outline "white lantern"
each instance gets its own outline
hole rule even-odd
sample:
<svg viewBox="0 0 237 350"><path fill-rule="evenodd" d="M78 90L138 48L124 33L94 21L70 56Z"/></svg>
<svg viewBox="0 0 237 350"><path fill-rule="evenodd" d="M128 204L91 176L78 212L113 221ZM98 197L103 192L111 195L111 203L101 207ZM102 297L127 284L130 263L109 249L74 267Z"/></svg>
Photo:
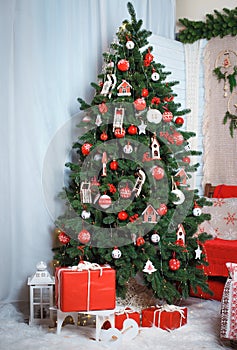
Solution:
<svg viewBox="0 0 237 350"><path fill-rule="evenodd" d="M30 315L29 324L49 324L53 325L53 287L55 283L55 279L50 274L47 270L47 266L45 262L41 261L36 266L37 270L32 276L28 278L28 284L30 287Z"/></svg>

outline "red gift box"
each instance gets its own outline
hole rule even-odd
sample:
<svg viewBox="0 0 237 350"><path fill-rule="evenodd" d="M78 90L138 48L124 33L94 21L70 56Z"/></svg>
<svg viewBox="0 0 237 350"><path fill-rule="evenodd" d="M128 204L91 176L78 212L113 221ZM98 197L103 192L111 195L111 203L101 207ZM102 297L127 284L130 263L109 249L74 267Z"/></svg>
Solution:
<svg viewBox="0 0 237 350"><path fill-rule="evenodd" d="M123 322L128 318L132 319L136 321L138 325L139 328L140 326L140 313L132 310L129 308L125 308L124 310L120 312L116 312L115 315L115 328L122 330L123 328Z"/></svg>
<svg viewBox="0 0 237 350"><path fill-rule="evenodd" d="M187 308L185 307L179 307L172 305L163 305L165 306L151 307L142 310L142 327L150 327L155 326L165 330L172 330L180 327L186 324L187 322Z"/></svg>
<svg viewBox="0 0 237 350"><path fill-rule="evenodd" d="M68 268L57 268L55 275L55 291L56 305L62 312L85 311L114 309L116 301L116 293L115 270L107 266L100 266L96 264L87 263L80 263L78 267Z"/></svg>

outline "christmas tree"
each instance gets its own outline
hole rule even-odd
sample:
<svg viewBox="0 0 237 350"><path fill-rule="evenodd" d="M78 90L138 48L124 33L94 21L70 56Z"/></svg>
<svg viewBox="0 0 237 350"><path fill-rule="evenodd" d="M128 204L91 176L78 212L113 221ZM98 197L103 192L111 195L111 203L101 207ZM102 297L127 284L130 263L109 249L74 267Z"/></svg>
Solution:
<svg viewBox="0 0 237 350"><path fill-rule="evenodd" d="M142 20L137 20L132 4L128 3L128 11L132 19L123 22L117 33L117 39L104 54L104 66L97 83L91 84L96 93L90 104L79 98L82 117L78 126L84 132L73 145L74 158L65 165L70 170L69 181L61 196L66 202L67 210L56 222L59 245L54 250L54 258L60 266L69 266L76 265L82 260L110 265L115 268L117 281L117 295L124 298L130 278L141 274L145 285L154 292L154 296L169 303L188 297L191 286L195 291L198 285L207 293L208 289L202 266L206 264L204 251L202 245L208 237L205 231L197 235L199 223L211 218L202 212L201 207L206 204L205 199L199 196L197 190L192 190L188 184L191 174L197 170L199 164L191 164L191 157L200 153L190 148L189 139L196 134L183 130L184 116L190 112L175 101L176 96L171 88L179 82L167 82L167 76L171 73L165 71L165 65L155 62L148 39L152 32L142 29Z"/></svg>

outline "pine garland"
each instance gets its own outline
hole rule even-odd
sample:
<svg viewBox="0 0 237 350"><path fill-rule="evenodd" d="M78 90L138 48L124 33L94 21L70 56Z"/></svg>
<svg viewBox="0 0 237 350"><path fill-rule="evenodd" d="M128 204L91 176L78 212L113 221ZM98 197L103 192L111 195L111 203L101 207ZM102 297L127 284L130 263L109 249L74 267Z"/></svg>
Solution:
<svg viewBox="0 0 237 350"><path fill-rule="evenodd" d="M227 111L223 120L223 122L224 126L227 122L229 118L230 122L229 128L231 137L233 138L234 130L237 129L237 116L233 114L232 114L228 111Z"/></svg>
<svg viewBox="0 0 237 350"><path fill-rule="evenodd" d="M237 35L237 7L231 10L223 7L222 13L214 9L214 14L206 14L206 21L196 21L188 20L187 18L179 19L180 23L185 26L185 29L180 32L177 36L178 40L184 43L193 43L200 39L205 39L209 40L214 37L220 36L222 38L227 35L233 36Z"/></svg>

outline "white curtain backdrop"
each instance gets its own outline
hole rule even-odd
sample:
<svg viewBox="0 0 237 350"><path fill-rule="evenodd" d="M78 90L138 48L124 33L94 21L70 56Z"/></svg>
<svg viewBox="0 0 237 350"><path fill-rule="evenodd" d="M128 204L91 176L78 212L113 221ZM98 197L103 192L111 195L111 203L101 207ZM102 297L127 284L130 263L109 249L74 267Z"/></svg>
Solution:
<svg viewBox="0 0 237 350"><path fill-rule="evenodd" d="M78 96L90 102L93 92L90 83L97 80L97 75L102 69L102 54L113 40L116 32L123 20L130 17L127 10L127 0L0 0L0 116L1 120L0 135L0 158L1 162L0 183L1 188L0 205L1 238L0 251L0 302L27 300L28 296L27 277L34 273L36 262L43 260L48 264L52 261L53 233L53 216L47 202L56 203L56 197L61 188L61 182L65 160L72 144L71 123L72 117L79 111ZM175 0L132 0L138 19L143 18L143 27L158 35L173 39L175 23ZM51 180L46 182L44 177L49 175Z"/></svg>

